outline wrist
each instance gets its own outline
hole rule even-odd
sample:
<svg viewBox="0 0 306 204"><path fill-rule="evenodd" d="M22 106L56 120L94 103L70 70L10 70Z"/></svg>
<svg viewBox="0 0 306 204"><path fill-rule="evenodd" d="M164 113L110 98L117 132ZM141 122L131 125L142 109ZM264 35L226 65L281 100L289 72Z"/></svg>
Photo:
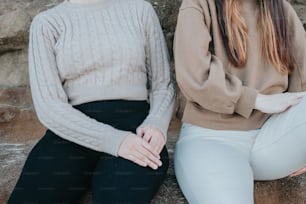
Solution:
<svg viewBox="0 0 306 204"><path fill-rule="evenodd" d="M261 105L262 107L263 99L264 95L259 93L258 92L255 102L255 109L260 110Z"/></svg>

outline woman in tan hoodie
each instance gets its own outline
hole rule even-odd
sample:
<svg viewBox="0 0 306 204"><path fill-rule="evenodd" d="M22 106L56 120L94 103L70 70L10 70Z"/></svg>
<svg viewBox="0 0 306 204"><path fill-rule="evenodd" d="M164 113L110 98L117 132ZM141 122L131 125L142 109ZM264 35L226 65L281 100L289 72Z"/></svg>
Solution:
<svg viewBox="0 0 306 204"><path fill-rule="evenodd" d="M182 119L183 123L175 154L175 169L179 184L189 203L212 204L250 204L254 203L253 194L253 180L272 180L304 173L306 162L306 116L306 99L304 99L306 87L306 40L303 26L291 5L284 0L183 0L179 14L174 46L177 81L182 93L186 99Z"/></svg>

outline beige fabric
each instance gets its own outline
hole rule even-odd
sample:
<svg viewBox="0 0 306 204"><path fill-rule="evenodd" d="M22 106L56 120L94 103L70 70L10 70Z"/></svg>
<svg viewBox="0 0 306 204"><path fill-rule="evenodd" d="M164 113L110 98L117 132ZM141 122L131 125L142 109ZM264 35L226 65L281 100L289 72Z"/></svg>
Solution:
<svg viewBox="0 0 306 204"><path fill-rule="evenodd" d="M254 110L257 93L270 94L286 92L302 91L306 89L306 45L305 32L301 22L293 9L289 3L284 0L286 16L282 17L288 20L292 46L297 62L297 68L291 75L278 73L274 67L267 60L263 58L260 52L260 41L259 34L256 28L258 9L255 0L241 1L241 14L245 18L249 31L249 41L247 61L246 65L242 68L236 68L230 64L224 47L217 20L216 8L214 0L183 0L179 13L174 45L175 65L177 78L177 82L183 94L187 100L182 120L189 123L200 126L213 129L242 130L249 130L260 128L269 116L258 111Z"/></svg>

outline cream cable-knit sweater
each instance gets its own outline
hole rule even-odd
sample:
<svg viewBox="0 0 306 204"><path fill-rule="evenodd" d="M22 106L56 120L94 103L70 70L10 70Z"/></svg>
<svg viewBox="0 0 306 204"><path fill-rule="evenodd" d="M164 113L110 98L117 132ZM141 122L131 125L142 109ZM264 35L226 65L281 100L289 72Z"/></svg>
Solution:
<svg viewBox="0 0 306 204"><path fill-rule="evenodd" d="M141 126L153 126L159 128L165 136L173 110L174 100L174 86L170 79L170 69L167 50L158 18L152 6L143 0L102 0L97 3L85 4L77 4L66 1L53 8L41 13L34 18L30 31L29 60L29 70L31 89L35 108L40 121L49 129L61 137L91 149L111 154L116 156L120 145L129 132L116 129L108 125L98 122L73 108L74 105L92 101L117 99L132 100L149 100L151 106L149 114Z"/></svg>

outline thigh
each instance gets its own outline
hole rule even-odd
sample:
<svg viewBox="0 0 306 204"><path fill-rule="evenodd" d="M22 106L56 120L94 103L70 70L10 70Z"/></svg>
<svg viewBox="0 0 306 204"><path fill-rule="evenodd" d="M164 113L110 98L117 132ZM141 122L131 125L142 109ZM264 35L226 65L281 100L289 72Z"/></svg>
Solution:
<svg viewBox="0 0 306 204"><path fill-rule="evenodd" d="M96 168L92 183L93 183L93 203L106 204L118 203L141 204L150 203L150 202L158 190L166 175L169 163L167 150L165 147L161 154L161 160L164 164L157 170L153 170L148 167L145 168L122 158L106 155L102 156Z"/></svg>
<svg viewBox="0 0 306 204"><path fill-rule="evenodd" d="M248 157L243 152L231 145L227 145L227 143L220 140L208 139L202 138L201 136L189 138L187 134L183 139L178 141L175 151L175 172L180 187L189 203L194 204L226 204L230 203L241 204L253 204L253 181L252 170L249 164Z"/></svg>
<svg viewBox="0 0 306 204"><path fill-rule="evenodd" d="M255 180L272 180L282 178L299 169L306 165L306 134L305 136L306 128L306 119L305 115L306 111L306 101L304 98L303 101L298 105L291 108L287 111L283 113L274 115L269 119L266 122L259 132L255 141L252 152L251 161L254 172Z"/></svg>
<svg viewBox="0 0 306 204"><path fill-rule="evenodd" d="M47 131L45 135L34 147L30 153L23 168L22 172L8 203L10 204L29 203L45 204L52 203L76 203L86 191L89 185L91 175L89 173L94 167L90 160L92 156L91 151L78 145L62 139L56 135L49 131Z"/></svg>

